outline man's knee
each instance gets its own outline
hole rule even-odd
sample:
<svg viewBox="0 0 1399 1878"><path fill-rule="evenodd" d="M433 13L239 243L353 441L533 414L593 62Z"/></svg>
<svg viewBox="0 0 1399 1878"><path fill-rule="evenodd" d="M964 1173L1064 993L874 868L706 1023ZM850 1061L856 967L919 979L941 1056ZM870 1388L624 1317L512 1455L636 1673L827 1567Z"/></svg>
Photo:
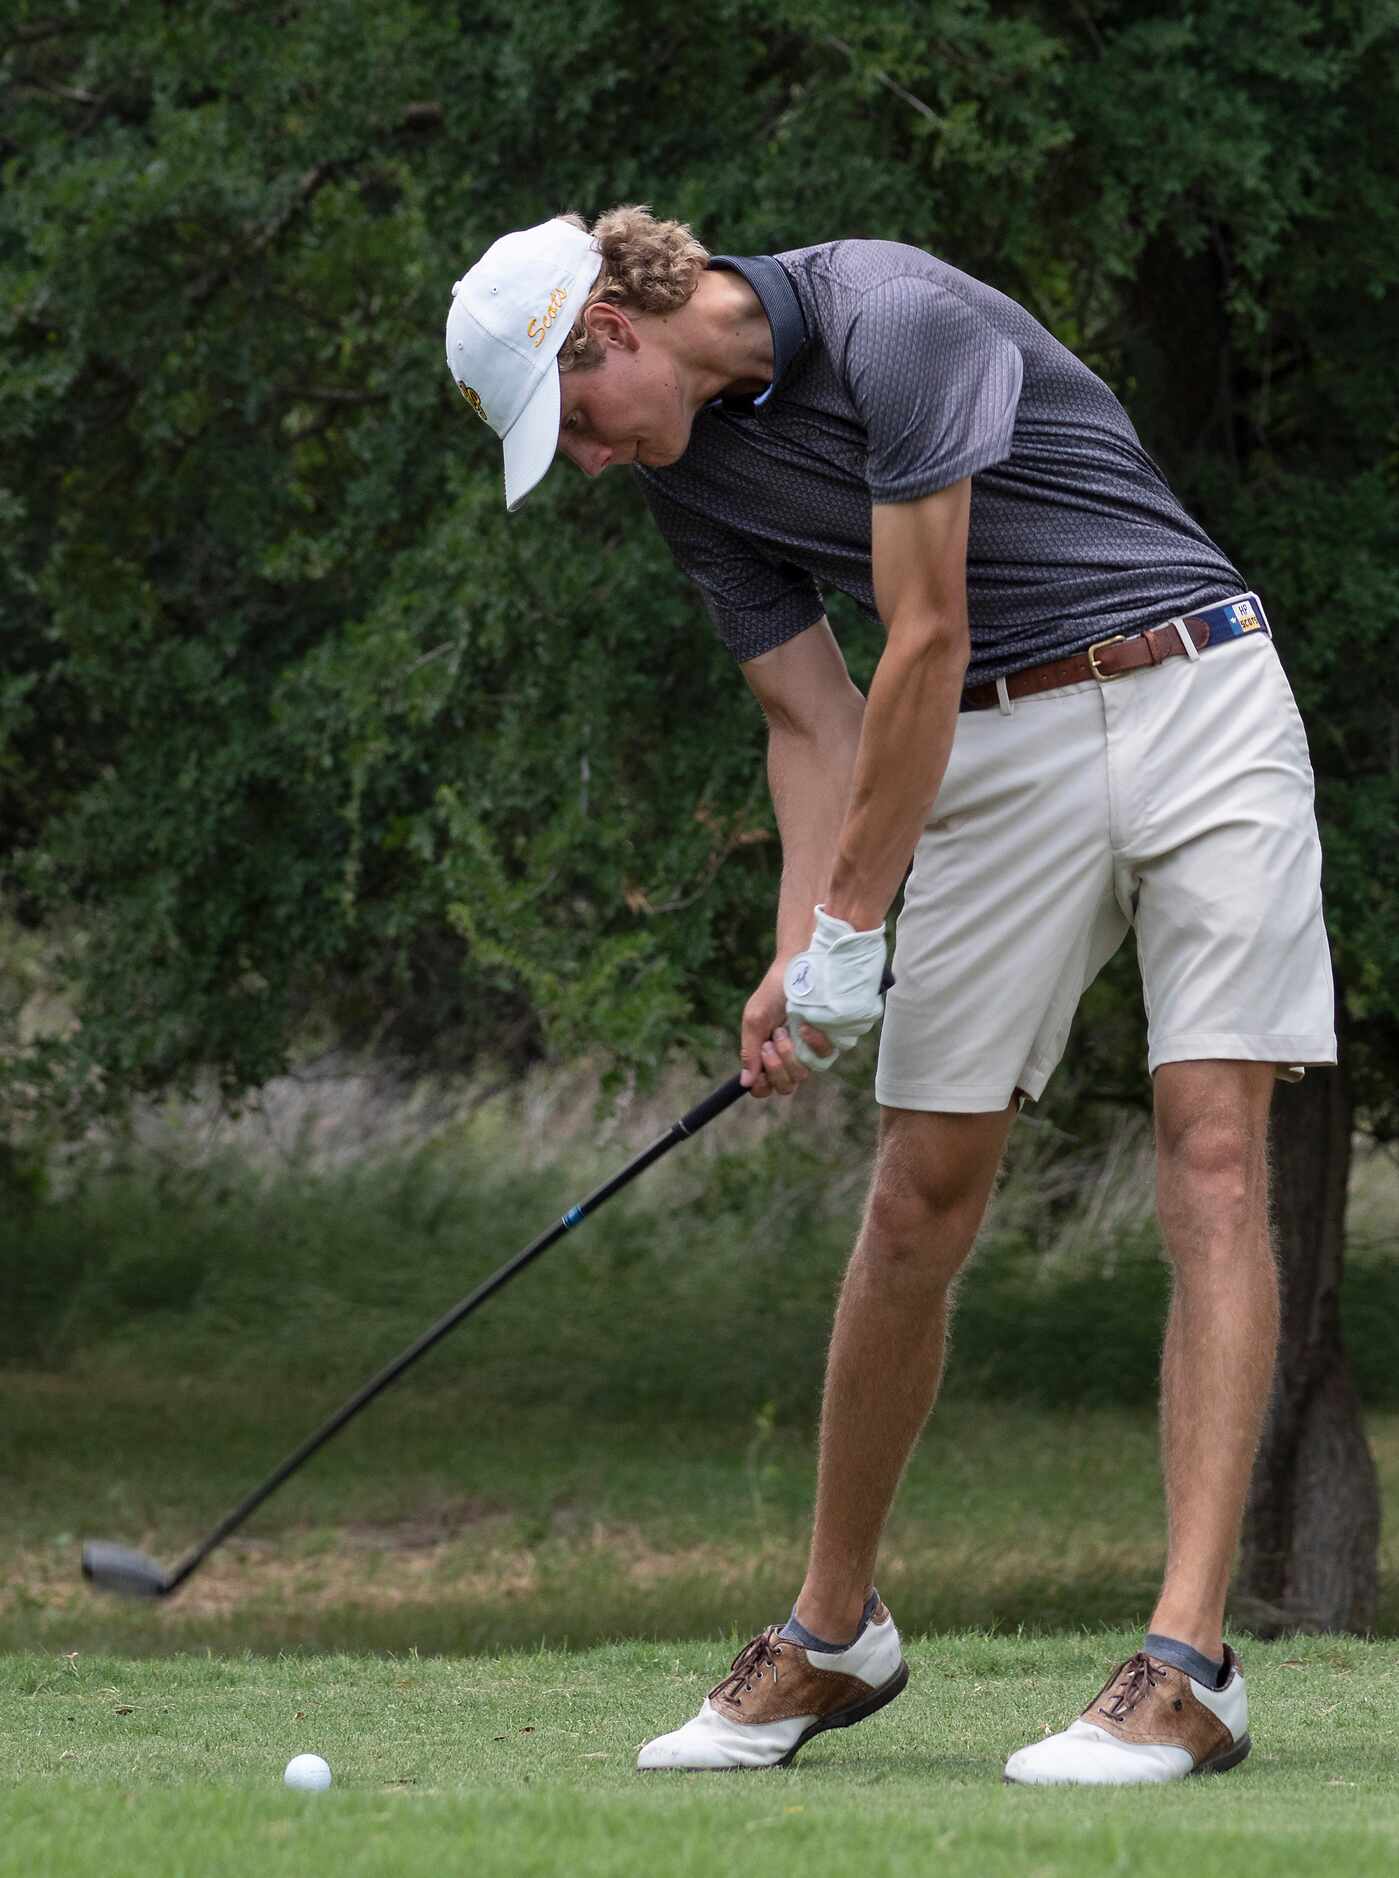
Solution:
<svg viewBox="0 0 1399 1878"><path fill-rule="evenodd" d="M867 1208L862 1247L865 1256L881 1263L909 1268L949 1282L966 1260L985 1211L1003 1146L1008 1118L976 1116L947 1117L896 1112L886 1117Z"/></svg>
<svg viewBox="0 0 1399 1878"><path fill-rule="evenodd" d="M1265 1218L1268 1204L1267 1155L1268 1102L1271 1092L1271 1068L1260 1065L1240 1065L1236 1075L1177 1077L1172 1086L1157 1091L1158 1210L1167 1229L1182 1219L1228 1232ZM1178 1066L1202 1070L1205 1066Z"/></svg>

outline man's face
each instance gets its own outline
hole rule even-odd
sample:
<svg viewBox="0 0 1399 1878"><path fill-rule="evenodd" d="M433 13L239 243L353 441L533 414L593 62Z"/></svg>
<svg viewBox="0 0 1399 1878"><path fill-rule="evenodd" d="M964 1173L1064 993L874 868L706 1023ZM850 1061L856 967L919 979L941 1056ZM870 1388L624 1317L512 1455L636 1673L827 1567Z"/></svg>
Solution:
<svg viewBox="0 0 1399 1878"><path fill-rule="evenodd" d="M663 346L638 335L635 326L616 332L609 323L604 334L604 353L601 365L562 373L559 452L591 478L611 467L638 463L654 469L676 462L688 445L693 414L687 407L675 373Z"/></svg>

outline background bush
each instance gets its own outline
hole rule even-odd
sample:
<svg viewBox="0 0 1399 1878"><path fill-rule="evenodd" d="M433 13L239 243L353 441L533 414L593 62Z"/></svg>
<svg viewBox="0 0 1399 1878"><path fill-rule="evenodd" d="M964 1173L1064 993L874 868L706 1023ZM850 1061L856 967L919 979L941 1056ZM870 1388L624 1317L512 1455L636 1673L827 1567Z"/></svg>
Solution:
<svg viewBox="0 0 1399 1878"><path fill-rule="evenodd" d="M2 901L25 931L45 931L76 1028L8 1029L0 1070L11 1137L215 1073L230 1092L261 1084L325 1029L421 1063L520 1062L598 1045L636 1066L726 1025L767 958L777 862L761 769L762 721L622 477L591 489L562 471L507 519L495 438L469 419L444 370L440 335L451 282L497 234L559 210L646 198L728 251L770 251L855 232L922 243L1017 296L1115 385L1181 492L1265 595L1313 727L1351 1074L1374 1125L1388 1127L1395 1079L1399 785L1389 664L1399 612L1396 3L1272 6L1265 34L1245 0L1094 0L1094 5L711 0L517 7L486 0L465 12L404 0L290 0L286 5L16 0L0 30L0 529ZM878 633L833 607L856 677L868 674ZM1133 1006L1125 1060L1139 1076L1140 1022Z"/></svg>
<svg viewBox="0 0 1399 1878"><path fill-rule="evenodd" d="M592 1112L532 1139L525 1102L502 1097L415 1150L348 1166L254 1165L228 1147L196 1166L135 1154L127 1167L87 1174L68 1196L34 1207L24 1228L23 1283L0 1332L0 1361L77 1370L248 1378L266 1370L307 1376L309 1394L345 1395L659 1129L637 1123L599 1151ZM838 1102L809 1131L783 1124L737 1146L682 1149L558 1246L422 1365L406 1388L470 1378L470 1398L486 1415L557 1400L599 1427L701 1418L733 1428L768 1421L807 1430L815 1419L833 1300L862 1201L863 1161L847 1141L844 1168L831 1167ZM994 1214L958 1296L948 1392L1047 1408L1153 1405L1167 1289L1139 1132L1128 1130L1104 1174L1101 1143L1077 1153L1051 1130L1020 1131ZM1399 1268L1391 1236L1357 1248L1346 1271L1343 1305L1352 1365L1368 1408L1399 1408L1392 1327L1399 1318ZM1393 1207L1394 1173L1377 1164L1378 1208Z"/></svg>

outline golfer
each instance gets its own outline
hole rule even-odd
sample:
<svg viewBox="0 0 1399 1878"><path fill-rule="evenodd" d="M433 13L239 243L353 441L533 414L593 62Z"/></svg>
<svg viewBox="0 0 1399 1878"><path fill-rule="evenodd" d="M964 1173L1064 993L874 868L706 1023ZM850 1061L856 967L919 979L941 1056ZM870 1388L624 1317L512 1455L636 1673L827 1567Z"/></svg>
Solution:
<svg viewBox="0 0 1399 1878"><path fill-rule="evenodd" d="M1081 993L1133 929L1143 978L1155 1112L1159 1217L1175 1280L1162 1361L1161 1432L1169 1534L1164 1582L1142 1645L1063 1731L1010 1753L1006 1778L1030 1784L1159 1782L1236 1765L1250 1750L1244 1676L1221 1631L1227 1588L1273 1368L1279 1314L1265 1149L1273 1079L1336 1060L1309 754L1262 598L1175 498L1112 391L1016 303L930 254L892 241L842 240L765 257L710 257L685 226L623 206L588 228L571 216L503 237L457 283L445 333L449 368L466 401L503 439L506 501L515 509L561 453L588 476L630 467L678 564L691 576L767 718L769 778L784 851L774 960L742 1014L742 1075L755 1096L789 1095L879 1020L888 913L904 887L877 1066L882 1129L867 1209L836 1312L824 1394L817 1503L808 1569L790 1618L748 1643L694 1717L640 1750L643 1770L784 1766L813 1734L861 1721L895 1698L908 1678L893 1618L874 1587L879 1540L905 1463L937 1395L952 1285L972 1246L1017 1108L1040 1096L1062 1053ZM886 642L865 698L852 683L823 611L831 587L883 621ZM1103 1531L1119 1519L1104 1481Z"/></svg>

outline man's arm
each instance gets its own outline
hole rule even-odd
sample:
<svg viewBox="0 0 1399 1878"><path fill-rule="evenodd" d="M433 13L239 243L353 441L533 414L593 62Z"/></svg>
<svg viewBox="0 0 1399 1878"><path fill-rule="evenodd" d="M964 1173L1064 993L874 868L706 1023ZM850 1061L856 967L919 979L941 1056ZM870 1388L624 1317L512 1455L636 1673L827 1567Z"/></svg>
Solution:
<svg viewBox="0 0 1399 1878"><path fill-rule="evenodd" d="M837 838L847 813L864 711L864 699L849 678L845 663L828 623L824 619L803 634L744 666L744 674L761 705L768 723L768 780L782 839L783 867L777 923L777 950L786 953L798 952L810 936L812 907L826 891Z"/></svg>
<svg viewBox="0 0 1399 1878"><path fill-rule="evenodd" d="M777 958L745 1009L742 1030L743 1073L754 1093L789 1092L804 1075L788 1042L775 1050L769 1040L785 1016L787 1002L782 980L786 960L808 944L816 902L860 931L882 926L933 805L950 753L970 650L966 599L966 549L970 504L970 479L909 503L874 506L872 552L876 601L888 635L864 708L825 621L743 668L770 722L769 775L783 843L784 867L779 909Z"/></svg>
<svg viewBox="0 0 1399 1878"><path fill-rule="evenodd" d="M776 1085L767 1079L763 1046L786 1018L782 976L785 964L810 938L814 905L826 895L838 837L847 815L865 702L851 681L829 625L825 619L741 668L769 723L768 778L782 842L783 862L774 963L744 1010L741 1049L743 1072L755 1094L766 1095L776 1086L786 1089L805 1074L797 1065L767 1064L780 1072Z"/></svg>
<svg viewBox="0 0 1399 1878"><path fill-rule="evenodd" d="M869 689L847 811L839 835L825 900L828 912L863 931L883 924L933 806L951 750L970 651L966 585L966 551L970 504L969 477L911 503L876 504L872 516L872 555L876 603L887 630L886 644Z"/></svg>

